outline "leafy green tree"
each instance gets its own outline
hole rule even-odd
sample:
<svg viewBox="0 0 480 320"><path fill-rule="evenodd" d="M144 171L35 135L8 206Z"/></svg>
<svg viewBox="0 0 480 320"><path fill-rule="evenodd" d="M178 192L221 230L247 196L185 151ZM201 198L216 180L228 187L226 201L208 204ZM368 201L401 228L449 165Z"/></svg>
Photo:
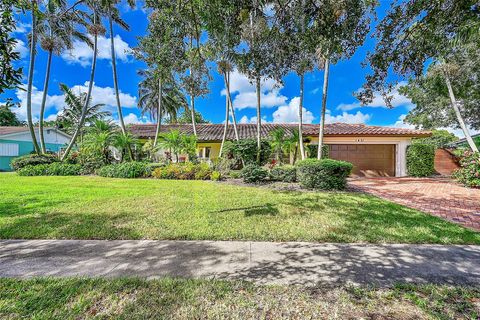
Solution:
<svg viewBox="0 0 480 320"><path fill-rule="evenodd" d="M184 142L183 139L183 134L178 130L172 130L166 133L160 134L159 139L159 146L168 150L169 150L170 154L174 154L175 156L176 162L178 162L180 152L182 152Z"/></svg>
<svg viewBox="0 0 480 320"><path fill-rule="evenodd" d="M46 101L48 93L51 67L53 54L59 55L65 50L73 48L72 39L78 39L91 45L90 39L84 34L78 30L77 25L86 26L86 21L81 17L81 13L75 9L67 11L67 2L64 0L49 0L45 6L45 12L43 12L37 24L40 47L47 52L47 62L44 83L42 100L40 109L39 124L39 136L41 152L46 154L46 149L44 137L44 120Z"/></svg>
<svg viewBox="0 0 480 320"><path fill-rule="evenodd" d="M129 161L133 161L135 160L130 151L134 148L136 148L140 143L138 139L129 132L125 133L121 132L120 132L114 135L114 136L112 145L120 152L121 158L122 161L129 157Z"/></svg>
<svg viewBox="0 0 480 320"><path fill-rule="evenodd" d="M286 136L285 131L283 128L278 128L270 132L270 144L272 148L273 153L275 154L275 158L278 163L281 164L283 163L283 159L286 149L288 145Z"/></svg>
<svg viewBox="0 0 480 320"><path fill-rule="evenodd" d="M14 10L18 8L23 9L23 4L17 0L2 0L0 3L0 13L1 11L0 20L0 94L3 94L5 90L16 88L21 84L21 79L23 71L21 67L17 68L13 66L13 62L17 61L21 58L19 52L15 51L16 40L11 35L15 28Z"/></svg>
<svg viewBox="0 0 480 320"><path fill-rule="evenodd" d="M432 134L430 137L422 138L418 138L413 140L413 143L428 144L433 145L437 148L442 148L446 147L452 143L458 141L459 139L458 137L451 133L446 130L432 130Z"/></svg>
<svg viewBox="0 0 480 320"><path fill-rule="evenodd" d="M190 124L191 122L191 118L190 114L184 111L179 114L174 120L174 118L170 118L168 119L168 123L173 124ZM204 119L202 114L198 111L196 111L195 114L195 122L198 124L206 124L211 122L205 118Z"/></svg>
<svg viewBox="0 0 480 320"><path fill-rule="evenodd" d="M436 67L438 77L443 72L443 79L449 96L450 104L472 150L478 151L464 122L455 93L462 88L455 88L451 78L456 77L450 59L468 40L475 39L478 45L479 24L478 19L478 2L473 0L451 1L422 1L394 2L389 10L378 26L375 34L377 41L374 52L368 55L368 63L371 67L372 73L368 75L362 91L357 94L364 103L371 101L376 93L380 92L385 98L387 105L391 106L391 90L396 85L396 81L389 81L393 72L398 76L393 79L403 80L401 78L419 78L423 76L425 68L433 63Z"/></svg>
<svg viewBox="0 0 480 320"><path fill-rule="evenodd" d="M113 123L105 121L99 120L95 120L91 126L87 127L86 133L79 144L80 154L85 153L95 155L93 156L98 157L102 160L103 164L109 164L111 160L111 149L110 149L113 144L115 137L115 131L114 133L115 126Z"/></svg>
<svg viewBox="0 0 480 320"><path fill-rule="evenodd" d="M4 105L0 105L0 126L22 126L23 124L17 117L15 113L11 111L10 107L14 106L8 101Z"/></svg>

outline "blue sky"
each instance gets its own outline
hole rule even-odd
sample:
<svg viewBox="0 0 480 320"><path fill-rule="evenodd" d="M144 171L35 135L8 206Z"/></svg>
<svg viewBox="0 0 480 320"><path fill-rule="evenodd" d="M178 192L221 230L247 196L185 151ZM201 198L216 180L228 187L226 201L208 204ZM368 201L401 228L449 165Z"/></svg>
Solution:
<svg viewBox="0 0 480 320"><path fill-rule="evenodd" d="M350 60L341 62L331 67L330 83L327 106L328 112L326 122L363 123L377 125L409 127L402 122L402 117L413 107L409 100L394 92L393 110L386 108L381 98L377 97L370 106L361 106L352 94L362 86L367 69L362 68L361 63L374 44L373 40L369 38L366 42ZM127 123L149 122L149 117L142 117L136 107L138 78L137 70L144 67L143 63L136 61L128 51L137 44L137 37L145 34L147 26L147 16L140 6L135 10L127 9L125 5L122 9L124 18L129 24L132 30L126 31L116 28L117 61L123 111ZM76 44L74 49L53 58L52 74L47 103L47 118L52 121L62 109L64 105L63 97L59 88L59 83L65 83L77 91L86 91L89 77L92 52L85 44ZM262 88L262 118L269 122L296 122L299 90L299 80L296 75L290 74L285 77L283 86L275 89L271 81L264 82ZM106 109L113 112L114 120L116 118L108 35L99 39L99 56L93 94L93 102L107 104ZM218 75L214 66L211 71L213 78L209 85L210 93L204 97L196 100L197 109L211 122L220 123L224 121L225 97L222 93L224 80ZM255 120L255 100L254 89L242 75L236 72L231 76L234 104L239 122L250 122ZM323 73L320 69L307 74L305 81L305 123L318 123L322 95ZM43 87L46 55L40 48L35 67L33 103L34 116L38 119L38 113ZM28 52L26 35L29 30L29 17L23 15L14 36L18 40L17 49L22 55L21 64L27 72L28 67ZM25 91L11 91L6 95L19 100L22 106L15 110L21 120L25 120ZM378 9L378 16L382 17L390 2L381 0L381 5Z"/></svg>

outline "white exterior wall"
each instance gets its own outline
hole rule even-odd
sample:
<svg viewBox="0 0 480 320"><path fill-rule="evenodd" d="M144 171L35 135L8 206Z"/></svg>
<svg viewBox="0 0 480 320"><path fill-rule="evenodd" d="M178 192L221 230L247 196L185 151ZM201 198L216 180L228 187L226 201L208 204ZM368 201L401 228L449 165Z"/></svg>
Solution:
<svg viewBox="0 0 480 320"><path fill-rule="evenodd" d="M45 143L60 144L60 145L69 143L70 139L68 136L53 129L48 129L48 128L44 130L44 135ZM1 139L12 140L18 141L31 142L32 140L31 136L29 131L25 131L23 132L8 134L0 136ZM35 133L38 143L39 141L39 131L36 127Z"/></svg>
<svg viewBox="0 0 480 320"><path fill-rule="evenodd" d="M324 144L395 144L395 173L396 177L402 177L407 176L406 161L406 151L407 147L411 142L411 137L368 137L355 136L351 137L324 137ZM318 138L313 138L311 142L313 144L318 144Z"/></svg>

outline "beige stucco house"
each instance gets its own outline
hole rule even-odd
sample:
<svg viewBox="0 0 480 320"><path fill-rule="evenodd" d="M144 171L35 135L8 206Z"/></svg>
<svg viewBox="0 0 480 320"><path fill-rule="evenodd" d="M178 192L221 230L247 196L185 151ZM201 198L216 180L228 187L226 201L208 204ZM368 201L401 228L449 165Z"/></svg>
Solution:
<svg viewBox="0 0 480 320"><path fill-rule="evenodd" d="M430 132L426 131L357 124L334 123L326 125L324 139L329 148L329 158L348 161L354 164L353 176L406 176L406 149L411 142L412 138L429 136ZM198 154L203 158L214 159L218 157L224 128L223 124L197 124ZM131 132L144 141L155 138L156 125L139 125L130 126ZM305 124L303 130L304 141L308 144L318 144L319 125ZM261 128L261 134L263 138L268 138L271 131L280 127L284 129L287 134L298 128L298 124L263 124ZM257 133L255 124L238 124L239 139L255 138ZM187 134L193 134L192 125L162 125L161 133L171 130L179 130ZM227 140L235 140L233 125L230 125L227 136Z"/></svg>

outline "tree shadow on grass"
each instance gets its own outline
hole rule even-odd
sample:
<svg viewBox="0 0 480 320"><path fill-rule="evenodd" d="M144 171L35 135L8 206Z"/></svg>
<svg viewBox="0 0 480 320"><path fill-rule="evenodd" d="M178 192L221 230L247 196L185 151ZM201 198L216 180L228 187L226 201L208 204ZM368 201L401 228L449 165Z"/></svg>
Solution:
<svg viewBox="0 0 480 320"><path fill-rule="evenodd" d="M244 211L245 216L248 217L257 215L262 216L262 215L267 216L275 216L280 213L279 212L278 205L269 203L263 205L234 208L223 209L209 212L210 213L221 213L239 211Z"/></svg>

